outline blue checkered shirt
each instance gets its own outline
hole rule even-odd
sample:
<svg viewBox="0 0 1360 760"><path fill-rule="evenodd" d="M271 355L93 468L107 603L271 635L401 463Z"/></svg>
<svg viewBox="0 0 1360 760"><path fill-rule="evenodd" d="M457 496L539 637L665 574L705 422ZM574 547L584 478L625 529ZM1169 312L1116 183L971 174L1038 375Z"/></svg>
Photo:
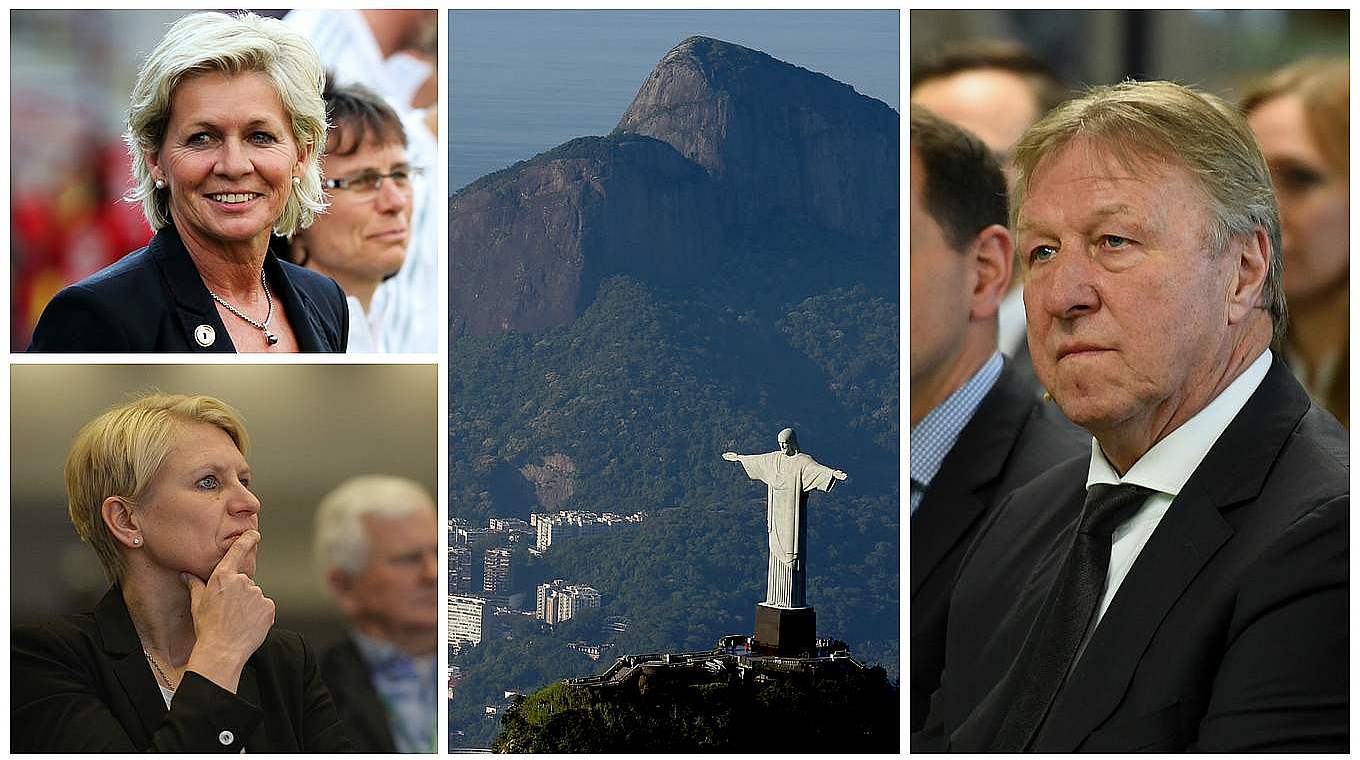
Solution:
<svg viewBox="0 0 1360 760"><path fill-rule="evenodd" d="M994 352L987 362L965 383L926 415L910 432L909 446L910 468L910 510L913 515L942 464L955 442L999 377L1003 364L1002 353Z"/></svg>
<svg viewBox="0 0 1360 760"><path fill-rule="evenodd" d="M353 631L353 637L370 671L374 688L387 711L389 725L398 753L428 753L436 750L435 733L437 722L437 658L433 654L420 657L411 657L392 644Z"/></svg>

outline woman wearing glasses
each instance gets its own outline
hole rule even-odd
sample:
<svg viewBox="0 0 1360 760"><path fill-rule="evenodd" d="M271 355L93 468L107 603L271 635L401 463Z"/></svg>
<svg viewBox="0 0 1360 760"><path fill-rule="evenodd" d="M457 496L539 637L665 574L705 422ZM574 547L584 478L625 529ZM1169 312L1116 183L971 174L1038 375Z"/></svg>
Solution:
<svg viewBox="0 0 1360 760"><path fill-rule="evenodd" d="M359 85L337 87L330 76L323 97L330 129L322 162L323 183L329 206L311 227L292 236L289 254L290 261L335 279L349 297L351 331L348 352L383 352L391 349L380 329L382 316L371 311L375 291L383 280L396 274L406 258L413 194L411 178L420 171L408 165L406 136L398 114L378 95Z"/></svg>
<svg viewBox="0 0 1360 760"><path fill-rule="evenodd" d="M46 306L36 326L30 352L338 352L346 349L350 320L343 293L334 281L276 258L284 244L270 235L288 236L308 226L324 206L318 159L326 134L322 67L311 44L279 21L246 14L199 13L186 16L172 26L144 63L132 91L126 138L132 158L134 187L127 199L140 202L154 235L148 246L58 293Z"/></svg>

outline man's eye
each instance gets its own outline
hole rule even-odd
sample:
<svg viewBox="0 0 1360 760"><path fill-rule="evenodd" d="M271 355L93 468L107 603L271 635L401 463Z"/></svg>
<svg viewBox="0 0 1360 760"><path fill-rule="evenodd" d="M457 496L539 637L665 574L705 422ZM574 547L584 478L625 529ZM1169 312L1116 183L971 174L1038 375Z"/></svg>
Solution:
<svg viewBox="0 0 1360 760"><path fill-rule="evenodd" d="M1115 249L1119 249L1129 246L1130 240L1117 235L1103 235L1101 240L1106 248Z"/></svg>
<svg viewBox="0 0 1360 760"><path fill-rule="evenodd" d="M1029 256L1031 262L1036 262L1045 261L1051 258L1058 252L1054 246L1042 245L1032 249Z"/></svg>

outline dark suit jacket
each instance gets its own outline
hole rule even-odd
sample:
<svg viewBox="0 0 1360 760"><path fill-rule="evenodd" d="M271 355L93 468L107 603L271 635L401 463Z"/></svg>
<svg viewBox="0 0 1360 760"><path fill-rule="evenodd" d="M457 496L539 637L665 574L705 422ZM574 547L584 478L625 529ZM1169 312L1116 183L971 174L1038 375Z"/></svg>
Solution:
<svg viewBox="0 0 1360 760"><path fill-rule="evenodd" d="M1042 401L1023 379L1014 362L1007 360L1000 376L948 453L910 522L911 642L911 726L914 731L924 724L931 694L935 691L944 662L946 615L959 564L978 527L1008 493L1060 462L1090 452L1090 435L1067 420L1054 404Z"/></svg>
<svg viewBox="0 0 1360 760"><path fill-rule="evenodd" d="M388 714L372 683L368 668L353 640L348 637L326 649L321 660L321 676L335 701L338 712L357 751L369 753L393 753L397 751L388 720Z"/></svg>
<svg viewBox="0 0 1360 760"><path fill-rule="evenodd" d="M1348 441L1346 432L1329 413L1315 406L1278 358L1261 384L1191 476L1140 553L1058 695L1031 749L1038 751L1348 751ZM1008 675L1069 550L1083 502L1088 460L1078 459L1054 469L1014 493L980 532L961 568L950 610L945 671L925 729L913 737L913 750L981 751L989 745L1011 700L1015 683Z"/></svg>
<svg viewBox="0 0 1360 760"><path fill-rule="evenodd" d="M207 352L232 353L236 350L220 318L214 302L173 225L158 230L147 247L134 252L93 275L60 291L46 306L34 330L29 352ZM264 268L274 298L283 306L302 352L344 352L348 341L349 314L343 290L330 278L279 259L272 250L266 256ZM209 347L200 346L193 336L199 325L212 326L216 339Z"/></svg>
<svg viewBox="0 0 1360 760"><path fill-rule="evenodd" d="M311 650L297 634L274 628L243 669L235 695L193 672L185 673L168 712L123 600L121 589L114 585L92 612L68 616L44 624L16 627L12 633L11 701L11 752L231 752L335 752L352 751L330 697L321 682Z"/></svg>

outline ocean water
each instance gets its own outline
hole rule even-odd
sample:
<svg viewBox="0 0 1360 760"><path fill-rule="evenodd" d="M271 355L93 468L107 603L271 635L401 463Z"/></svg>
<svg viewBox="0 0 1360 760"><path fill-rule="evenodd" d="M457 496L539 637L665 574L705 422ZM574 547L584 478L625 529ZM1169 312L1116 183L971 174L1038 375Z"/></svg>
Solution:
<svg viewBox="0 0 1360 760"><path fill-rule="evenodd" d="M899 13L895 11L454 11L450 12L449 185L451 193L478 178L579 136L604 135L612 131L648 74L665 53L688 36L704 35L760 50L776 58L830 76L899 110Z"/></svg>

